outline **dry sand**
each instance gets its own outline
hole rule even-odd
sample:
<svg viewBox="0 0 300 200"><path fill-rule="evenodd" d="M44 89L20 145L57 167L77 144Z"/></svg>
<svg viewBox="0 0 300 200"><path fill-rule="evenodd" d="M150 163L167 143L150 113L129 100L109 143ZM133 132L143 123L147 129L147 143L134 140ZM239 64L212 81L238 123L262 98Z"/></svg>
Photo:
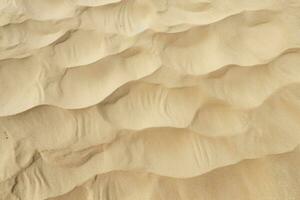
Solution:
<svg viewBox="0 0 300 200"><path fill-rule="evenodd" d="M0 200L300 200L300 0L0 0Z"/></svg>

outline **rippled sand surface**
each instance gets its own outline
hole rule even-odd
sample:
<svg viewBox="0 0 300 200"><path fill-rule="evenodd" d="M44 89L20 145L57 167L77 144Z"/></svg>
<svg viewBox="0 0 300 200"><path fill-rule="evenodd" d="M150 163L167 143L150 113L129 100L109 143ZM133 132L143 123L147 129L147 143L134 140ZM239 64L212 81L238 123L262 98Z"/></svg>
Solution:
<svg viewBox="0 0 300 200"><path fill-rule="evenodd" d="M0 0L0 200L300 200L300 0Z"/></svg>

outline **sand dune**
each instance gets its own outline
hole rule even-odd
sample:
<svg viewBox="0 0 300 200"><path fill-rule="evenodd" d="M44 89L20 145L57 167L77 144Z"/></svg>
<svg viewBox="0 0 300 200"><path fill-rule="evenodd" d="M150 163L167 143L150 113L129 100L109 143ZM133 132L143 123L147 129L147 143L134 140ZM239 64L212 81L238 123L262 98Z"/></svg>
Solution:
<svg viewBox="0 0 300 200"><path fill-rule="evenodd" d="M299 148L300 112L300 0L227 0L151 0L0 0L0 200L196 200L240 199L251 200L300 200Z"/></svg>

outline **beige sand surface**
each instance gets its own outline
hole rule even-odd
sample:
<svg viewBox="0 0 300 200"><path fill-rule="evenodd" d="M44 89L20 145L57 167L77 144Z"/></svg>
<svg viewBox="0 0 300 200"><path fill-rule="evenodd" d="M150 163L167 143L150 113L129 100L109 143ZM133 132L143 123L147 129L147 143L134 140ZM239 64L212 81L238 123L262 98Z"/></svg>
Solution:
<svg viewBox="0 0 300 200"><path fill-rule="evenodd" d="M300 0L0 0L0 200L300 200Z"/></svg>

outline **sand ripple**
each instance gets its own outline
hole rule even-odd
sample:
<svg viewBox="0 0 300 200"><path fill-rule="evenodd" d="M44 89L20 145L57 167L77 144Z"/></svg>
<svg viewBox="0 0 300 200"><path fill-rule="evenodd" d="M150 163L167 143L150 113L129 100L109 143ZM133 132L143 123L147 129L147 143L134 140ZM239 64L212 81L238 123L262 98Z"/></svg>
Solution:
<svg viewBox="0 0 300 200"><path fill-rule="evenodd" d="M227 0L151 0L0 0L0 200L176 200L222 200L226 199L269 200L295 200L300 198L299 150L300 138L300 39L300 0L294 0Z"/></svg>

